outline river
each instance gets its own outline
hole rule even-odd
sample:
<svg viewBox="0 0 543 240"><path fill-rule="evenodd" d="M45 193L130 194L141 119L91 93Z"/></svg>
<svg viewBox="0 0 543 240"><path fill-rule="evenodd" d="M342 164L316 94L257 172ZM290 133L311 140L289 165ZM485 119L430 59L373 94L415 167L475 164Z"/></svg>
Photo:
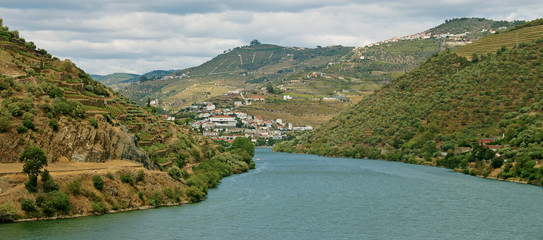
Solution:
<svg viewBox="0 0 543 240"><path fill-rule="evenodd" d="M539 221L543 213L543 188L535 186L490 180L457 173L448 169L375 160L318 157L313 155L276 153L266 149L256 149L257 168L248 173L225 178L217 189L210 190L207 200L194 204L73 219L5 224L0 225L0 239L231 239L543 239L543 221Z"/></svg>

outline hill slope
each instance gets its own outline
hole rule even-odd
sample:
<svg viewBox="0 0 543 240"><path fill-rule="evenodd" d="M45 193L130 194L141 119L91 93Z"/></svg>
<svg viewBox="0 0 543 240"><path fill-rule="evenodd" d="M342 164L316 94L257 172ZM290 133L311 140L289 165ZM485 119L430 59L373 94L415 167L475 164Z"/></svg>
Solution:
<svg viewBox="0 0 543 240"><path fill-rule="evenodd" d="M223 176L247 171L254 163L246 145L243 150L232 146L229 152L213 144L210 139L195 134L187 127L178 125L155 114L156 109L141 107L91 79L89 75L68 60L61 61L29 42L19 37L18 33L0 25L0 223L17 219L80 216L157 206L205 200L208 187L215 187ZM51 166L51 173L43 173L32 180L34 175L22 174L25 164L19 162L24 160L23 156L27 156L26 163L43 158L42 164ZM119 160L126 160L132 162L118 164ZM167 174L159 170L169 170Z"/></svg>
<svg viewBox="0 0 543 240"><path fill-rule="evenodd" d="M540 106L543 93L540 86L543 70L541 66L543 59L543 38L534 42L522 43L518 49L501 49L494 54L480 56L476 62L472 62L449 51L441 53L425 62L421 66L388 84L338 116L313 133L275 147L277 151L303 152L331 156L364 157L433 165L441 165L484 176L488 175L539 184L543 179L538 167L534 168L536 161L543 159L539 135L542 131L539 118L543 113ZM478 146L477 139L492 138L493 144L500 145L502 157L510 160L503 166L503 158L494 158L488 149ZM441 152L447 153L445 158Z"/></svg>

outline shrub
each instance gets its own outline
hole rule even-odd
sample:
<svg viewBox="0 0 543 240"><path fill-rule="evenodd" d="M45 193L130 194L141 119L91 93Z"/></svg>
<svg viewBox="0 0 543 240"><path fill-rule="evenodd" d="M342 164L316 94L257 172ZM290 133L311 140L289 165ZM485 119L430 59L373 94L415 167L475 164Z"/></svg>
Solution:
<svg viewBox="0 0 543 240"><path fill-rule="evenodd" d="M165 196L169 199L172 199L172 201L175 197L175 195L172 189L170 188L165 188L163 191Z"/></svg>
<svg viewBox="0 0 543 240"><path fill-rule="evenodd" d="M96 189L102 191L104 186L104 182L101 176L97 175L96 175L92 177L93 181L93 184Z"/></svg>
<svg viewBox="0 0 543 240"><path fill-rule="evenodd" d="M108 172L106 176L110 179L113 180L114 180L114 175L110 172Z"/></svg>
<svg viewBox="0 0 543 240"><path fill-rule="evenodd" d="M8 204L3 204L1 205L0 206L0 223L11 222L18 218L17 210L15 207L15 206Z"/></svg>
<svg viewBox="0 0 543 240"><path fill-rule="evenodd" d="M36 204L41 207L44 214L49 217L54 216L55 212L61 211L67 213L71 208L69 200L69 196L63 192L59 191L55 191L45 194L47 195L42 195L38 196L36 200Z"/></svg>
<svg viewBox="0 0 543 240"><path fill-rule="evenodd" d="M11 121L9 117L5 116L0 118L0 133L8 131L11 126Z"/></svg>
<svg viewBox="0 0 543 240"><path fill-rule="evenodd" d="M48 170L46 168L41 174L41 179L43 184L43 188L44 192L48 193L49 192L58 191L60 188L58 184L58 183L55 182L50 175Z"/></svg>
<svg viewBox="0 0 543 240"><path fill-rule="evenodd" d="M163 196L161 192L157 191L156 191L152 193L150 197L149 204L152 206L158 206L163 204Z"/></svg>
<svg viewBox="0 0 543 240"><path fill-rule="evenodd" d="M491 164L493 168L500 168L503 164L504 160L503 162L503 159L496 157L495 157L492 159L492 163Z"/></svg>
<svg viewBox="0 0 543 240"><path fill-rule="evenodd" d="M92 119L89 119L90 124L94 127L97 128L98 127L98 123L97 120L94 119L94 118L90 118Z"/></svg>
<svg viewBox="0 0 543 240"><path fill-rule="evenodd" d="M182 174L180 168L176 166L173 166L168 169L168 173L173 179L178 180L182 177Z"/></svg>
<svg viewBox="0 0 543 240"><path fill-rule="evenodd" d="M133 176L129 174L122 174L120 177L121 181L124 183L128 183L132 185L133 185L135 181L134 180Z"/></svg>
<svg viewBox="0 0 543 240"><path fill-rule="evenodd" d="M191 201L192 202L196 202L204 200L206 194L199 188L195 186L191 186L187 188L187 195Z"/></svg>
<svg viewBox="0 0 543 240"><path fill-rule="evenodd" d="M22 199L21 203L21 207L25 212L29 213L33 213L37 211L37 209L33 200L29 199Z"/></svg>
<svg viewBox="0 0 543 240"><path fill-rule="evenodd" d="M139 199L145 204L145 197L143 192L141 191L139 191L138 194Z"/></svg>
<svg viewBox="0 0 543 240"><path fill-rule="evenodd" d="M27 132L28 128L22 125L20 125L19 127L18 125L17 132L20 134L22 134Z"/></svg>
<svg viewBox="0 0 543 240"><path fill-rule="evenodd" d="M136 182L144 181L145 177L145 173L143 169L139 170L136 176Z"/></svg>
<svg viewBox="0 0 543 240"><path fill-rule="evenodd" d="M33 193L37 192L37 176L33 175L29 175L29 181L28 181L24 183L25 187L26 188L28 192Z"/></svg>
<svg viewBox="0 0 543 240"><path fill-rule="evenodd" d="M93 212L99 214L103 214L107 213L108 210L106 206L103 202L93 202L92 206Z"/></svg>
<svg viewBox="0 0 543 240"><path fill-rule="evenodd" d="M55 131L58 130L59 124L58 126L58 121L56 119L52 118L52 120L51 118L49 122L49 126L51 126Z"/></svg>
<svg viewBox="0 0 543 240"><path fill-rule="evenodd" d="M77 180L70 182L67 186L69 191L74 195L80 195L81 193L81 180Z"/></svg>

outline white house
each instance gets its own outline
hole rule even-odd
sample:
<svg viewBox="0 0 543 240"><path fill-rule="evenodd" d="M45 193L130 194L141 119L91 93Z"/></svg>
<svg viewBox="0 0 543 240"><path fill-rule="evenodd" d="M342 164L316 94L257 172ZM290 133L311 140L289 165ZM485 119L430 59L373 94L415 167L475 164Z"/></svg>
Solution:
<svg viewBox="0 0 543 240"><path fill-rule="evenodd" d="M218 116L214 116L209 118L209 120L216 126L214 127L223 128L232 128L236 127L236 124L237 122L235 118L231 116L220 115Z"/></svg>
<svg viewBox="0 0 543 240"><path fill-rule="evenodd" d="M209 103L207 104L206 105L206 110L209 111L215 110L215 108L216 108L214 104L210 103Z"/></svg>

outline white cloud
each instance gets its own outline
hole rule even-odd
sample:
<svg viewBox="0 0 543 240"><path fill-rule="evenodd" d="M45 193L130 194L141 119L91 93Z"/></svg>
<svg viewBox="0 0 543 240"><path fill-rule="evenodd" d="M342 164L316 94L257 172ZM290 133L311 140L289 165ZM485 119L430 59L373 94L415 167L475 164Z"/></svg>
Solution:
<svg viewBox="0 0 543 240"><path fill-rule="evenodd" d="M4 25L19 30L24 38L62 58L70 58L89 73L105 74L120 71L143 73L157 69L178 69L197 65L228 49L243 45L256 38L262 42L290 46L309 47L335 45L358 46L392 37L405 35L426 30L454 17L484 17L499 20L512 20L519 19L532 20L541 15L543 8L538 1L528 0L511 2L505 1L448 0L442 1L417 0L413 1L399 0L382 2L373 0L268 0L260 1L238 0L182 0L125 1L121 0L90 0L83 2L75 2L68 0L20 0L7 3L0 7L0 14L4 19Z"/></svg>

